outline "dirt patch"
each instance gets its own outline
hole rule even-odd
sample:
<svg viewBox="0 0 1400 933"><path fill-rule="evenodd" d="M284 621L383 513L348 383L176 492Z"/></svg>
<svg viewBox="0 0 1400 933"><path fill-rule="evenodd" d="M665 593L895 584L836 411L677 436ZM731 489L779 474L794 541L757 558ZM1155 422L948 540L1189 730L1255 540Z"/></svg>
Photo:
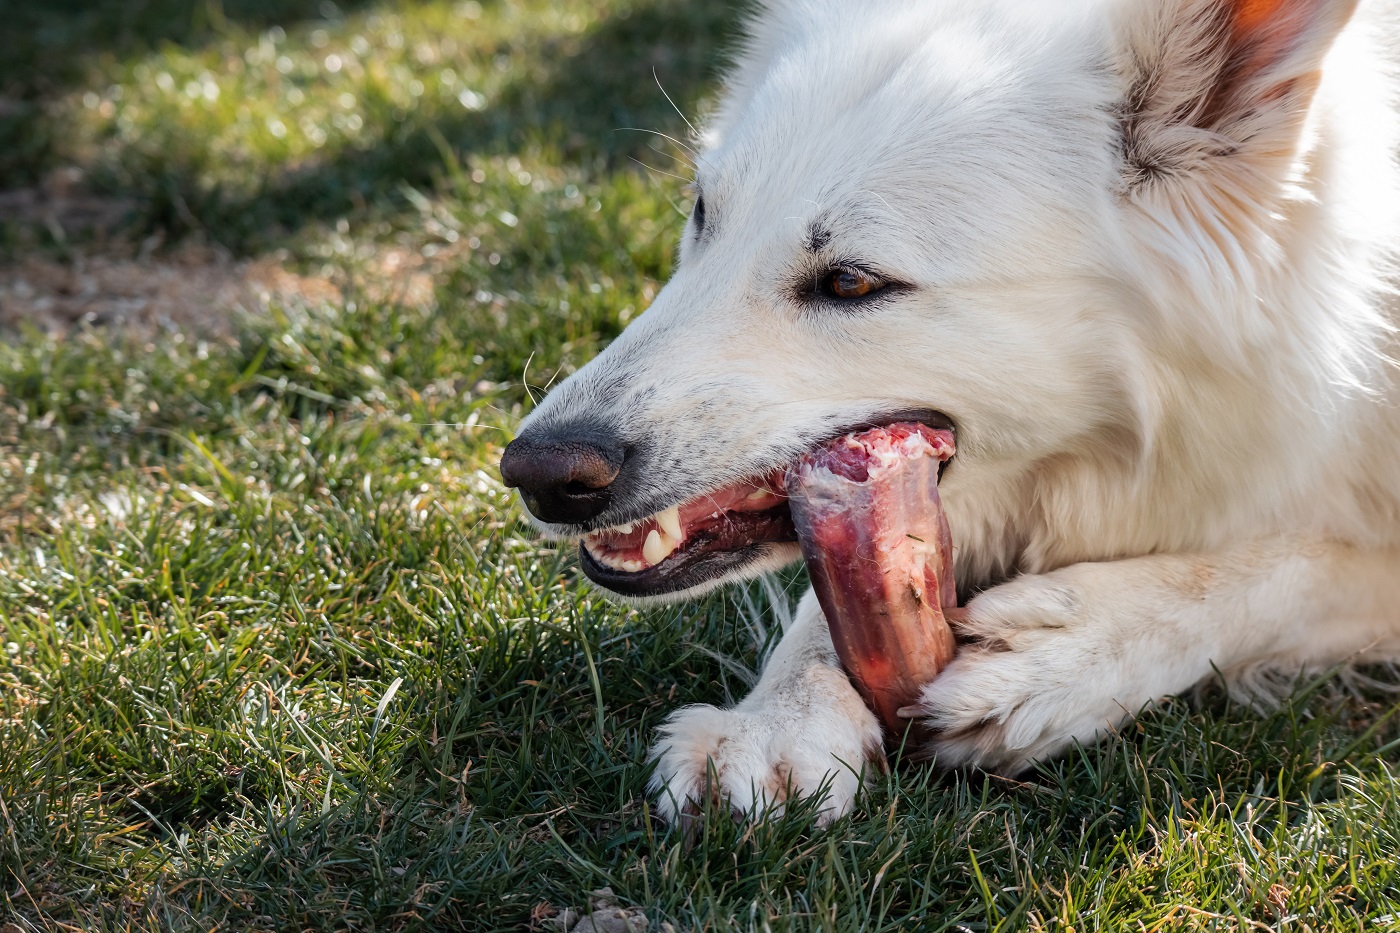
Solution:
<svg viewBox="0 0 1400 933"><path fill-rule="evenodd" d="M189 244L151 256L123 256L119 251L76 254L67 261L32 256L0 267L0 327L14 327L26 323L48 330L66 330L79 323L162 328L190 328L206 333L226 333L234 316L242 311L256 313L270 302L339 303L347 286L370 299L426 309L436 302L434 279L460 257L446 253L427 258L403 247L386 247L358 260L352 283L345 274L307 275L288 270L278 255L249 260L235 260L220 248Z"/></svg>
<svg viewBox="0 0 1400 933"><path fill-rule="evenodd" d="M53 170L38 186L0 191L0 218L22 230L45 230L54 243L65 245L63 259L43 250L0 265L0 327L28 324L47 330L65 330L79 323L148 327L188 327L208 334L226 331L233 312L255 309L274 297L319 301L337 299L340 292L328 280L290 273L274 256L236 262L225 250L190 242L170 250L161 250L159 237L135 245L121 230L133 207L128 200L95 194L86 188L82 171L74 166Z"/></svg>
<svg viewBox="0 0 1400 933"><path fill-rule="evenodd" d="M79 169L54 170L38 187L0 191L0 219L30 230L45 229L55 243L66 244L65 257L57 258L54 251L34 253L0 265L0 328L29 324L49 331L63 331L77 325L191 329L208 335L228 332L232 320L241 312L257 313L270 302L339 303L348 287L368 298L422 308L431 307L436 300L434 282L438 273L461 260L466 247L436 246L420 252L393 244L357 251L352 278L343 270L307 275L289 270L281 254L238 260L222 249L189 239L173 247L163 247L158 236L135 245L119 231L132 206L124 200L96 195L86 189Z"/></svg>
<svg viewBox="0 0 1400 933"><path fill-rule="evenodd" d="M274 256L251 261L234 261L222 250L188 245L158 259L112 255L77 255L67 262L31 257L0 267L0 326L16 326L26 323L48 330L65 330L78 323L171 328L189 327L213 334L226 331L234 313L258 309L274 298L319 302L339 300L340 290L325 278L298 275L283 268Z"/></svg>

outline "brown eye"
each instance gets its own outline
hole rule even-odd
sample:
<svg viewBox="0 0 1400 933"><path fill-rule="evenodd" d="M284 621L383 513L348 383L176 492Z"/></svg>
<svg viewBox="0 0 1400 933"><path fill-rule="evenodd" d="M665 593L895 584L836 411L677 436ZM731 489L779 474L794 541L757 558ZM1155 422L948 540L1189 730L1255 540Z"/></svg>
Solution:
<svg viewBox="0 0 1400 933"><path fill-rule="evenodd" d="M830 297L845 300L855 299L867 296L883 287L883 282L869 272L853 266L844 266L831 271L824 282L825 290Z"/></svg>

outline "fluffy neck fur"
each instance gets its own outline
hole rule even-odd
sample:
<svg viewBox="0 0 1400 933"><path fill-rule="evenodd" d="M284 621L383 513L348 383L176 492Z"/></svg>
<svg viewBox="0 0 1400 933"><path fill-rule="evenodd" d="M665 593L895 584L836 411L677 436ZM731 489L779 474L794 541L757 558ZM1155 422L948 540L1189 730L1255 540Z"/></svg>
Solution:
<svg viewBox="0 0 1400 933"><path fill-rule="evenodd" d="M1222 133L1175 139L1178 175L1169 165L1147 175L1131 162L1125 166L1128 240L1118 262L1139 312L1114 394L1128 403L1095 437L1076 438L1061 455L981 472L975 485L949 490L950 519L960 532L959 578L975 588L1019 572L1039 572L1086 560L1214 549L1251 534L1315 533L1370 546L1400 539L1400 419L1391 359L1395 349L1391 269L1400 235L1394 76L1362 69L1355 64L1395 59L1393 4L1364 4L1328 54L1304 125L1291 140L1271 139L1261 160L1247 163L1209 148L1230 145ZM1130 36L1118 62L1131 96L1133 39L1162 43L1161 36ZM1125 159L1132 159L1136 127L1125 125ZM1190 174L1223 170L1207 187ZM1176 94L1201 93L1199 88L1177 87Z"/></svg>

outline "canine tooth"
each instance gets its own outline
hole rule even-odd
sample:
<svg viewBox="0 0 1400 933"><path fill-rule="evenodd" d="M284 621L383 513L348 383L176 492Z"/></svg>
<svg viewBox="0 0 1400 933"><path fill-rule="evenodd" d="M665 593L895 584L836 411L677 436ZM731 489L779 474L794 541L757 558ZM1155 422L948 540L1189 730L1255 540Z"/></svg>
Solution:
<svg viewBox="0 0 1400 933"><path fill-rule="evenodd" d="M680 521L678 506L673 506L656 514L655 518L660 529L674 541L680 542L683 537L682 527Z"/></svg>
<svg viewBox="0 0 1400 933"><path fill-rule="evenodd" d="M668 539L663 539L663 535L654 529L649 532L642 549L643 556L649 564L654 566L660 563L674 551L676 545Z"/></svg>
<svg viewBox="0 0 1400 933"><path fill-rule="evenodd" d="M623 534L628 534L632 532L634 528L634 523L630 522L617 526L615 530Z"/></svg>
<svg viewBox="0 0 1400 933"><path fill-rule="evenodd" d="M765 489L756 489L755 491L749 494L746 498L749 500L757 500L766 498L771 494Z"/></svg>

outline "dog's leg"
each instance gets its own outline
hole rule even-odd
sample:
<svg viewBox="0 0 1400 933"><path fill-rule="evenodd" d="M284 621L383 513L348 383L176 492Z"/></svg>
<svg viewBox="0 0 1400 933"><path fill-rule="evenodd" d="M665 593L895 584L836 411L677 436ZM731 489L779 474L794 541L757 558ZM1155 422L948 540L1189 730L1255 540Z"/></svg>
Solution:
<svg viewBox="0 0 1400 933"><path fill-rule="evenodd" d="M1045 574L1024 576L979 595L967 605L958 633L971 641L935 681L925 687L919 708L939 734L933 745L942 765L968 763L1014 771L1075 741L1090 742L1137 712L1147 703L1189 688L1219 669L1241 694L1249 687L1237 676L1270 664L1298 672L1352 659L1400 657L1400 551L1364 551L1338 542L1292 538L1261 541L1218 554L1153 556L1105 563L1083 563Z"/></svg>
<svg viewBox="0 0 1400 933"><path fill-rule="evenodd" d="M864 768L883 766L881 727L838 665L826 621L811 591L800 602L793 621L768 662L755 689L735 707L727 710L705 705L678 710L664 726L650 756L657 762L651 785L660 813L672 822L687 817L707 795L726 801L734 811L755 819L778 811L789 796L823 793L822 822L828 822L849 810L860 787Z"/></svg>

